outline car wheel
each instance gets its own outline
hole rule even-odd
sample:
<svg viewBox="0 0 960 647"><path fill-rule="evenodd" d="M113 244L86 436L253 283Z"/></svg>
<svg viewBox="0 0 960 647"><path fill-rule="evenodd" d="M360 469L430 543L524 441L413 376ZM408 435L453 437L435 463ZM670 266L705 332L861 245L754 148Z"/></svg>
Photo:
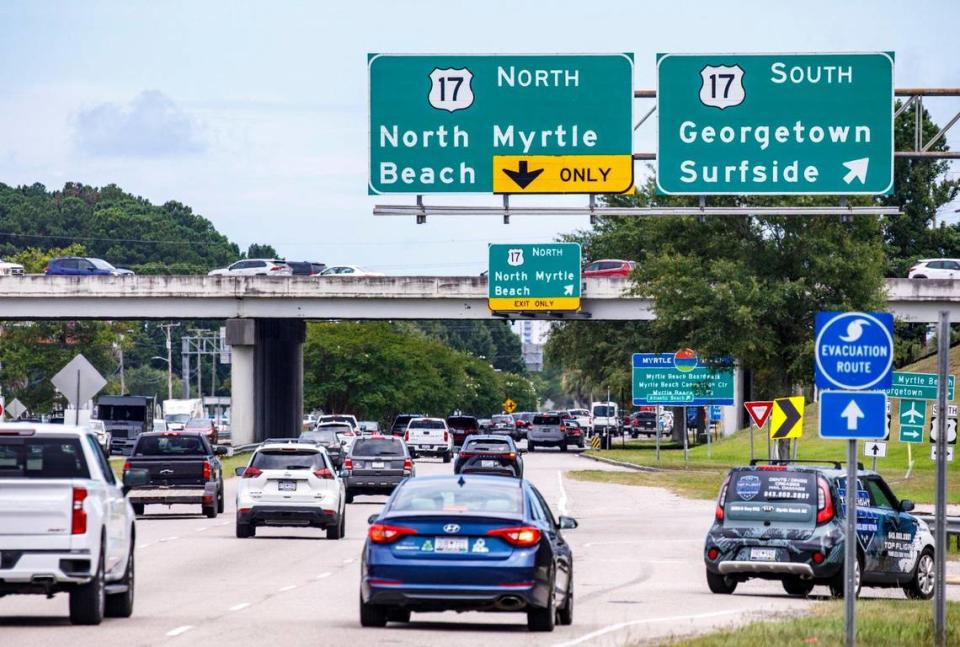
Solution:
<svg viewBox="0 0 960 647"><path fill-rule="evenodd" d="M327 528L326 533L326 538L332 540L338 540L343 538L345 529L345 510L343 511L336 526Z"/></svg>
<svg viewBox="0 0 960 647"><path fill-rule="evenodd" d="M354 494L348 491L347 491L345 495L345 502L349 504L349 503L353 503L354 499Z"/></svg>
<svg viewBox="0 0 960 647"><path fill-rule="evenodd" d="M223 487L221 483L221 486L218 497L217 504L217 513L224 513L225 509L225 498L223 492Z"/></svg>
<svg viewBox="0 0 960 647"><path fill-rule="evenodd" d="M216 518L218 513L216 501L212 505L208 506L202 506L202 510L204 515L208 518Z"/></svg>
<svg viewBox="0 0 960 647"><path fill-rule="evenodd" d="M91 581L70 591L69 598L69 612L71 623L78 625L98 625L102 622L105 611L104 557L101 553L98 563L97 572Z"/></svg>
<svg viewBox="0 0 960 647"><path fill-rule="evenodd" d="M449 463L451 460L451 452L447 452L443 454L443 463Z"/></svg>
<svg viewBox="0 0 960 647"><path fill-rule="evenodd" d="M928 278L924 275L916 275L911 278L915 279L924 279Z"/></svg>
<svg viewBox="0 0 960 647"><path fill-rule="evenodd" d="M142 516L145 510L145 504L141 503L131 503L132 508L135 515Z"/></svg>
<svg viewBox="0 0 960 647"><path fill-rule="evenodd" d="M723 575L714 573L707 569L706 575L708 586L711 592L717 594L732 594L735 590L737 586L737 582L731 578Z"/></svg>
<svg viewBox="0 0 960 647"><path fill-rule="evenodd" d="M844 574L846 569L841 567L837 574L830 580L829 587L831 596L835 598L844 598L845 580ZM862 585L861 570L862 572L862 557L858 554L857 563L855 573L855 597L859 597Z"/></svg>
<svg viewBox="0 0 960 647"><path fill-rule="evenodd" d="M916 564L913 577L903 588L904 591L908 598L922 600L928 600L933 597L935 586L935 577L934 554L932 549L926 548L921 554Z"/></svg>
<svg viewBox="0 0 960 647"><path fill-rule="evenodd" d="M538 632L549 632L553 631L556 623L556 618L555 595L554 588L552 585L548 597L548 606L545 608L535 608L527 612L527 622L529 631Z"/></svg>
<svg viewBox="0 0 960 647"><path fill-rule="evenodd" d="M528 451L532 453L535 452L536 448L536 444L532 441L528 441Z"/></svg>
<svg viewBox="0 0 960 647"><path fill-rule="evenodd" d="M565 626L572 625L573 621L574 601L574 585L573 574L571 572L564 604L558 613L558 624Z"/></svg>
<svg viewBox="0 0 960 647"><path fill-rule="evenodd" d="M560 449L563 453L564 452L568 451L568 446L566 441L563 441L560 445Z"/></svg>
<svg viewBox="0 0 960 647"><path fill-rule="evenodd" d="M393 609L387 612L387 620L391 622L406 623L410 623L411 613L410 609Z"/></svg>
<svg viewBox="0 0 960 647"><path fill-rule="evenodd" d="M385 607L364 603L362 597L360 599L360 623L362 627L384 627L386 624L388 611Z"/></svg>
<svg viewBox="0 0 960 647"><path fill-rule="evenodd" d="M806 597L812 590L815 584L810 580L805 580L798 577L788 577L782 580L782 585L786 593L790 595Z"/></svg>
<svg viewBox="0 0 960 647"><path fill-rule="evenodd" d="M242 523L237 519L236 526L236 538L247 538L255 536L255 528L252 524L248 523Z"/></svg>
<svg viewBox="0 0 960 647"><path fill-rule="evenodd" d="M107 595L105 602L105 616L125 618L132 615L134 603L135 573L134 550L132 545L128 557L126 571L123 578L119 583L126 586L126 591L114 594Z"/></svg>

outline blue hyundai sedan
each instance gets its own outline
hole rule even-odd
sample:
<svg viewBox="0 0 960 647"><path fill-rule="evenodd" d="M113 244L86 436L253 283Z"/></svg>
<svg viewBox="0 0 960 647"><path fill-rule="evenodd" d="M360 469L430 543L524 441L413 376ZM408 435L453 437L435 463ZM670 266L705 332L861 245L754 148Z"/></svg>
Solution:
<svg viewBox="0 0 960 647"><path fill-rule="evenodd" d="M561 516L557 521L540 493L529 481L482 475L456 475L408 479L399 485L379 515L372 516L363 553L359 619L364 627L383 627L388 621L409 622L411 612L464 611L525 612L530 631L552 631L556 623L567 625L573 623L573 555L561 532L578 526L573 518Z"/></svg>

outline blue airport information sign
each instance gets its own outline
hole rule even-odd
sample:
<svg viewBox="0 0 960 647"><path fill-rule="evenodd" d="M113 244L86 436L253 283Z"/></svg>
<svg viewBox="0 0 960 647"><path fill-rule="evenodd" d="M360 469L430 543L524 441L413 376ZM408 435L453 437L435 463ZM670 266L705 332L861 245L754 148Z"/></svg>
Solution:
<svg viewBox="0 0 960 647"><path fill-rule="evenodd" d="M840 312L821 312L816 314L815 341L815 384L822 389L861 390L868 389L889 389L892 385L893 351L893 315L888 313Z"/></svg>
<svg viewBox="0 0 960 647"><path fill-rule="evenodd" d="M860 439L881 440L887 435L886 393L879 391L822 391L820 395L819 418L819 433L822 438L848 440L856 440Z"/></svg>

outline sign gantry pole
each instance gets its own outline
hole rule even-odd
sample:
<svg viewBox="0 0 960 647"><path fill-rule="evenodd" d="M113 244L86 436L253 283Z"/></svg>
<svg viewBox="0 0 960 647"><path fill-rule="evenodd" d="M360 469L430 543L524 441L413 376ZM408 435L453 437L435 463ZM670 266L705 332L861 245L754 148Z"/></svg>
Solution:
<svg viewBox="0 0 960 647"><path fill-rule="evenodd" d="M950 342L950 322L949 311L940 311L939 316L938 345L938 408L936 448L935 534L934 628L935 644L939 647L946 647L946 612L945 565L947 548L946 517L948 430L948 407L947 400Z"/></svg>
<svg viewBox="0 0 960 647"><path fill-rule="evenodd" d="M845 647L854 647L856 631L855 613L857 568L857 552L856 515L858 487L857 482L857 443L856 439L849 439L847 447L846 483L845 488L846 524L844 548L844 577L845 585L844 589L845 607Z"/></svg>

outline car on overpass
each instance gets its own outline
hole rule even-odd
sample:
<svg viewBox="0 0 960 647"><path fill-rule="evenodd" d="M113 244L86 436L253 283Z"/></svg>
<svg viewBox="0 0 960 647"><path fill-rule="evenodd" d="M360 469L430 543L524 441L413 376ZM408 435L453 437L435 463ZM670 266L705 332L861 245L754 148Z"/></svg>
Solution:
<svg viewBox="0 0 960 647"><path fill-rule="evenodd" d="M844 546L846 471L839 462L753 460L750 466L733 468L722 484L715 511L715 519L705 539L704 556L708 588L715 594L732 594L739 584L753 578L779 580L788 595L807 596L816 584L827 585L835 598L844 596ZM901 587L909 598L930 600L934 591L934 539L926 523L909 513L915 505L909 500L900 500L877 472L858 468L857 498L858 560L856 567L857 595L861 587Z"/></svg>
<svg viewBox="0 0 960 647"><path fill-rule="evenodd" d="M939 258L935 259L919 259L908 271L907 277L911 279L955 279L960 278L960 259Z"/></svg>
<svg viewBox="0 0 960 647"><path fill-rule="evenodd" d="M515 612L526 613L528 628L533 631L553 631L555 624L568 625L573 621L574 597L573 554L562 533L577 526L575 519L563 516L556 520L539 491L528 481L473 474L424 477L404 481L378 514L371 517L361 562L360 625L367 627L383 627L389 622L409 623L411 612L466 611Z"/></svg>
<svg viewBox="0 0 960 647"><path fill-rule="evenodd" d="M126 487L118 483L95 435L87 429L70 425L30 423L0 423L0 597L13 594L53 595L61 592L69 594L69 617L73 624L96 625L105 617L128 617L132 614L134 599L134 557L135 515L126 497ZM128 484L143 484L147 480L143 471L129 474Z"/></svg>
<svg viewBox="0 0 960 647"><path fill-rule="evenodd" d="M209 272L207 276L292 276L293 272L290 266L285 260L279 259L267 259L259 258L257 259L244 259L236 262L225 268L215 269Z"/></svg>
<svg viewBox="0 0 960 647"><path fill-rule="evenodd" d="M0 276L20 276L24 275L24 267L22 264L5 261L0 257Z"/></svg>
<svg viewBox="0 0 960 647"><path fill-rule="evenodd" d="M337 265L328 267L319 275L325 278L332 277L382 277L386 275L381 273L367 271L355 265Z"/></svg>
<svg viewBox="0 0 960 647"><path fill-rule="evenodd" d="M50 276L58 275L75 276L121 276L134 274L130 269L118 268L103 259L86 257L67 256L65 257L58 257L50 259L44 269L44 274Z"/></svg>
<svg viewBox="0 0 960 647"><path fill-rule="evenodd" d="M247 466L236 468L236 473L240 478L237 488L236 537L241 538L253 537L260 526L284 527L318 527L324 529L327 539L338 540L344 537L346 505L344 484L323 447L313 444L293 442L269 442L261 445L253 454Z"/></svg>
<svg viewBox="0 0 960 647"><path fill-rule="evenodd" d="M624 278L629 277L636 265L635 261L612 259L602 259L590 263L582 269L582 278L610 277L617 278Z"/></svg>

